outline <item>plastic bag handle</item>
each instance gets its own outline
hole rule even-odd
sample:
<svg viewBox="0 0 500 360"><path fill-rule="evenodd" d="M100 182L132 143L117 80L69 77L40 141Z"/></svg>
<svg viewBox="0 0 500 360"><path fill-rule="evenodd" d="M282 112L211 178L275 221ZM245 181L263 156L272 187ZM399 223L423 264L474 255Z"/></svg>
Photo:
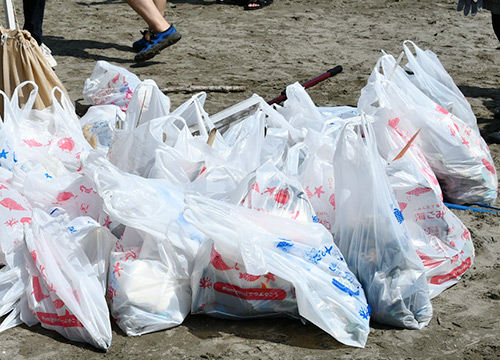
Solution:
<svg viewBox="0 0 500 360"><path fill-rule="evenodd" d="M67 112L70 113L74 113L74 107L66 94L59 86L55 86L52 90L51 93L52 103L59 106ZM56 94L57 90L60 93L61 97L61 101L57 100Z"/></svg>
<svg viewBox="0 0 500 360"><path fill-rule="evenodd" d="M176 124L177 121L179 121L183 124L183 128L185 129L189 129L189 128L186 121L182 116L175 114L171 113L165 116L164 115L165 120L160 128L161 129L161 133L157 140L161 142L166 143L167 138L172 135L168 133L165 129L166 125L170 123L175 127L181 132L182 130ZM153 135L156 136L156 134Z"/></svg>
<svg viewBox="0 0 500 360"><path fill-rule="evenodd" d="M10 100L8 96L4 91L0 90L0 94L3 98L4 103L3 112L3 118L1 118L0 125L0 129L3 129L5 125L6 121L11 122L12 122L13 113L12 112Z"/></svg>
<svg viewBox="0 0 500 360"><path fill-rule="evenodd" d="M206 112L201 104L200 98L207 95L203 92L197 94L193 97L193 101L195 105L195 108L198 115L198 123L200 134L206 137L208 137L209 132L215 127L214 123L211 120L207 112ZM208 127L208 132L207 130Z"/></svg>
<svg viewBox="0 0 500 360"><path fill-rule="evenodd" d="M417 55L418 50L420 50L416 44L413 41L409 40L405 40L403 43L403 48L405 53L409 60L414 60L418 54ZM411 44L413 47L415 51L415 54L411 51L407 44Z"/></svg>
<svg viewBox="0 0 500 360"><path fill-rule="evenodd" d="M83 135L81 127L76 114L75 109L68 96L60 87L56 86L51 91L52 106L50 107L54 122L57 132L60 128L69 129L73 135L74 134ZM61 112L66 113L69 117L69 119L65 117L61 119L61 117L55 115ZM56 92L60 92L60 101L57 99ZM86 140L83 144L87 144Z"/></svg>
<svg viewBox="0 0 500 360"><path fill-rule="evenodd" d="M31 111L33 108L35 102L38 95L38 91L39 87L35 82L29 80L23 82L16 87L13 92L10 103L11 103L11 106L14 106L21 111ZM19 92L28 84L32 86L33 88L30 93L28 100L22 109L19 105Z"/></svg>
<svg viewBox="0 0 500 360"><path fill-rule="evenodd" d="M309 149L307 145L302 142L296 144L290 148L289 148L285 164L282 169L284 173L290 176L297 176L298 172L300 155L301 151L307 153Z"/></svg>

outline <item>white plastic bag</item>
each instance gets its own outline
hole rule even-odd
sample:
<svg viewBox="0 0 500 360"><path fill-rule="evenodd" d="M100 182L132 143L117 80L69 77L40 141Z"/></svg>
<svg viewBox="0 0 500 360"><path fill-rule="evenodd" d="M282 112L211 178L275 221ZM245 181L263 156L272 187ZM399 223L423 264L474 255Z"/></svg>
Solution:
<svg viewBox="0 0 500 360"><path fill-rule="evenodd" d="M121 239L117 241L115 248L111 254L111 264L109 272L108 298L110 302L111 314L119 327L129 336L135 336L170 328L181 324L189 313L191 300L190 281L190 275L181 258L177 256L177 251L168 241L156 238L142 231L127 227Z"/></svg>
<svg viewBox="0 0 500 360"><path fill-rule="evenodd" d="M160 239L166 239L179 249L178 258L182 257L186 268L190 268L200 243L200 233L183 219L182 212L184 208L184 193L179 189L171 185L168 181L161 179L148 179L118 171L112 164L104 164L95 171L94 176L97 192L103 198L103 210L113 218L126 226L142 231Z"/></svg>
<svg viewBox="0 0 500 360"><path fill-rule="evenodd" d="M178 116L169 115L151 120L130 130L118 130L113 133L112 139L108 154L108 159L116 166L122 170L131 173L142 176L146 176L154 164L155 150L164 147L164 134L167 134L166 129L173 122L179 120Z"/></svg>
<svg viewBox="0 0 500 360"><path fill-rule="evenodd" d="M195 260L196 266L191 278L193 291L192 305L191 310L192 314L206 314L217 318L244 319L267 317L285 317L300 318L298 311L295 289L291 283L270 272L260 275L252 275L247 272L244 264L236 262L229 258L223 258L217 251L212 241L204 241L201 246Z"/></svg>
<svg viewBox="0 0 500 360"><path fill-rule="evenodd" d="M58 169L48 169L35 160L31 160L18 165L14 168L11 184L21 191L34 207L38 207L50 213L56 208L64 209L70 217L89 216L96 219L101 209L102 200L97 194L92 179L84 174L75 172L70 172L63 167Z"/></svg>
<svg viewBox="0 0 500 360"><path fill-rule="evenodd" d="M309 129L320 131L324 123L324 119L318 108L317 108L303 86L297 82L286 87L286 92L287 98L282 107L277 108L278 112L285 117L292 127L301 131L305 135Z"/></svg>
<svg viewBox="0 0 500 360"><path fill-rule="evenodd" d="M94 269L83 249L77 244L69 229L64 226L67 221L63 214L57 217L52 217L38 209L33 209L33 223L25 228L27 277L26 282L26 297L28 308L22 308L21 319L30 326L40 321L42 327L56 331L65 337L74 341L87 342L100 349L107 350L111 344L111 325L104 290L105 286Z"/></svg>
<svg viewBox="0 0 500 360"><path fill-rule="evenodd" d="M336 206L335 210L334 239L340 250L344 255L347 263L362 284L372 311L372 318L380 323L411 329L420 329L427 325L432 317L432 309L423 265L409 238L404 220L393 194L380 157L377 152L373 129L362 117L362 122L356 121L346 123L335 152L334 158L335 194Z"/></svg>
<svg viewBox="0 0 500 360"><path fill-rule="evenodd" d="M474 257L474 248L469 231L458 217L449 210L442 201L439 193L436 193L414 163L408 158L404 157L391 163L387 167L387 172L395 195L407 224L409 235L424 266L429 286L430 298L434 297L457 282L473 263Z"/></svg>
<svg viewBox="0 0 500 360"><path fill-rule="evenodd" d="M80 117L80 125L86 140L97 150L101 152L102 155L106 156L110 146L113 132L125 119L125 114L117 105L96 105L90 107L84 116Z"/></svg>
<svg viewBox="0 0 500 360"><path fill-rule="evenodd" d="M231 202L261 212L295 220L306 222L317 221L316 216L311 204L307 198L300 182L292 176L288 176L279 170L271 162L267 162L250 174L241 182L239 187L233 195Z"/></svg>
<svg viewBox="0 0 500 360"><path fill-rule="evenodd" d="M33 220L31 219L32 213L31 206L24 196L14 188L6 181L2 179L0 185L0 266L4 266L0 269L0 317L9 314L7 318L3 320L0 328L0 332L8 329L21 323L19 315L20 309L20 300L24 292L24 284L21 277L22 272L24 268L24 224L29 224Z"/></svg>
<svg viewBox="0 0 500 360"><path fill-rule="evenodd" d="M0 167L8 170L12 170L16 161L15 156L14 148L15 144L15 136L16 130L13 125L15 115L13 111L11 106L9 97L2 91L0 91L0 96L2 96L2 100L4 105L3 112L3 118L0 124Z"/></svg>
<svg viewBox="0 0 500 360"><path fill-rule="evenodd" d="M138 335L179 325L189 313L191 295L189 287L190 276L195 256L203 236L200 232L185 220L182 214L184 207L183 193L164 180L158 179L147 179L129 174L120 173L109 163L97 169L95 173L96 186L104 201L104 210L114 219L127 226L122 237L116 244L111 256L108 293L111 304L112 314L120 328L129 335Z"/></svg>
<svg viewBox="0 0 500 360"><path fill-rule="evenodd" d="M309 130L303 142L296 144L288 150L286 166L286 172L292 174L296 174L300 181L304 189L305 195L311 204L316 214L318 221L333 234L333 228L335 212L335 189L333 156L335 151L337 140L343 121L337 121L341 119L330 118L327 122L327 126L320 132Z"/></svg>
<svg viewBox="0 0 500 360"><path fill-rule="evenodd" d="M127 128L123 130L116 130L113 134L112 140L108 155L108 159L121 170L146 177L150 171L157 171L152 169L155 165L155 151L162 149L169 152L169 147L173 147L188 160L198 161L203 160L207 148L208 132L213 126L201 107L198 98L193 97L194 100L186 102L182 107L171 114L163 110L164 115L151 119L152 114L145 118L143 114L135 114L130 108L127 114ZM192 136L184 115L188 116L191 122L197 122L200 130L200 136ZM222 143L220 134L218 134L213 147L218 148ZM134 123L140 116L142 120L138 124ZM163 111L156 111L157 116ZM200 149L203 145L205 142L205 149ZM154 177L161 177L158 173ZM156 102L150 99L151 104ZM141 92L147 90L142 88ZM148 105L154 108L152 104Z"/></svg>
<svg viewBox="0 0 500 360"><path fill-rule="evenodd" d="M119 106L125 112L135 89L140 83L140 79L134 74L122 67L116 66L102 60L97 62L95 67L90 77L85 80L83 91L84 98L89 104L100 105L110 104Z"/></svg>
<svg viewBox="0 0 500 360"><path fill-rule="evenodd" d="M32 103L31 99L37 95L37 85L31 82L24 82L16 88L11 99L10 105L12 112L2 128L12 151L14 163L34 160L49 168L60 162L70 171L79 171L81 166L80 160L83 153L92 149L84 137L72 104L66 94L60 89L56 87L51 92L52 104L44 110L36 110L28 107ZM21 110L18 106L18 96L25 86L33 86L29 101Z"/></svg>
<svg viewBox="0 0 500 360"><path fill-rule="evenodd" d="M404 51L408 59L408 63L404 66L412 72L406 75L419 89L431 99L445 109L456 116L473 129L479 136L479 130L477 126L477 120L466 98L456 85L439 60L436 54L429 50L422 50L412 41L406 40L403 44ZM413 47L415 55L413 53L409 45Z"/></svg>
<svg viewBox="0 0 500 360"><path fill-rule="evenodd" d="M391 55L385 55L380 58L370 77L368 83L362 91L358 106L367 113L386 122L398 132L406 136L412 136L421 128L421 133L415 141L419 144L428 162L439 180L445 199L450 202L457 203L476 203L493 204L497 197L498 180L492 157L485 142L472 128L431 100L416 87L407 77L403 69L396 64L396 60Z"/></svg>
<svg viewBox="0 0 500 360"><path fill-rule="evenodd" d="M386 172L407 225L410 238L424 266L429 287L430 298L433 298L449 287L456 283L472 264L474 257L474 250L469 231L457 216L446 207L442 200L442 193L435 176L417 144L413 143L406 149L407 143L412 140L403 137L383 121L377 121L372 125L376 135L379 153L387 160ZM401 158L394 160L404 147L406 150Z"/></svg>
<svg viewBox="0 0 500 360"><path fill-rule="evenodd" d="M146 79L136 87L127 109L125 122L123 130L130 130L136 128L141 124L145 124L151 120L169 115L170 109L170 99L164 94L161 91L154 80Z"/></svg>
<svg viewBox="0 0 500 360"><path fill-rule="evenodd" d="M215 249L221 256L216 262L216 267L223 268L220 259L230 259L229 267L235 263L244 265L245 273L241 277L267 275L272 274L292 284L294 288L299 314L319 327L344 344L360 347L365 345L369 329L370 310L366 303L363 289L348 268L341 254L334 244L329 232L319 224L311 222L307 223L279 217L219 201L200 197L188 196L186 200L187 207L183 216L213 241ZM202 276L208 259L200 254L204 261L195 264L192 279L193 298L203 307L203 295L198 292L224 291L226 295L232 293L236 304L238 297L252 301L252 291L243 290L240 294L237 287L214 288L214 282ZM203 249L210 251L211 247L204 244ZM257 293L266 295L266 291Z"/></svg>
<svg viewBox="0 0 500 360"><path fill-rule="evenodd" d="M295 289L291 283L271 273L259 275L254 275L247 273L244 263L236 263L230 258L224 258L217 252L212 241L207 241L202 244L195 260L197 270L192 277L192 282L195 287L192 308L192 313L203 313L219 317L238 318L248 318L274 316L285 316L298 317L298 311L295 293ZM232 203L260 212L307 223L317 221L311 205L305 196L301 185L295 177L287 176L276 168L272 162L268 161L246 177L242 182L231 198ZM235 264L229 267L228 263Z"/></svg>

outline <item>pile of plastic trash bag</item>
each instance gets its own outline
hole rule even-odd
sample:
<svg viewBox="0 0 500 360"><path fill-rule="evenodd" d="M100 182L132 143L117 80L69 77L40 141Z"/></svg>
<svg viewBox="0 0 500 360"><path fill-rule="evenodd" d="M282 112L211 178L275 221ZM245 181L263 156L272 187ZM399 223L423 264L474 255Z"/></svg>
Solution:
<svg viewBox="0 0 500 360"><path fill-rule="evenodd" d="M423 329L433 317L431 299L457 282L474 261L474 250L469 231L442 201L460 204L493 204L497 195L497 176L491 155L478 129L470 106L433 53L404 42L408 63L403 67L390 55L384 54L377 62L356 107L317 107L299 83L288 86L284 106L270 106L257 95L211 116L204 110L205 93L196 94L172 111L169 99L152 80L141 81L127 70L99 61L84 87L85 100L94 105L79 119L69 99L55 87L51 106L42 111L31 108L38 89L32 82L20 84L10 99L2 92L4 105L0 136L0 316L4 316L0 332L20 324L40 324L74 341L86 342L106 351L112 342L111 320L130 336L176 327L191 313L233 319L288 317L310 321L343 344L364 348L372 320L398 328ZM25 86L33 89L27 104L20 109L18 95Z"/></svg>

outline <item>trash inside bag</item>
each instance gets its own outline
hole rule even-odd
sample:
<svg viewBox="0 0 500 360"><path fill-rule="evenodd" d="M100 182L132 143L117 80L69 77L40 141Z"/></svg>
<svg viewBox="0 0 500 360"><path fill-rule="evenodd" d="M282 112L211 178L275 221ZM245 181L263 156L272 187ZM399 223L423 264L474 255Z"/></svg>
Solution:
<svg viewBox="0 0 500 360"><path fill-rule="evenodd" d="M203 311L207 304L211 303L215 294L218 302L224 300L224 307L216 307L218 316L223 310L226 316L242 316L241 311L246 309L253 317L258 309L269 313L272 308L276 311L284 310L287 315L295 314L290 303L294 296L292 288L280 280L291 283L294 289L299 315L313 323L344 344L364 348L369 330L370 310L360 284L348 268L341 253L333 243L331 235L322 225L312 222L306 223L269 214L215 200L200 197L188 196L186 200L187 207L184 213L186 219L212 240L216 253L211 254L212 244L202 244L203 254L199 252L191 280L194 300L192 310ZM253 292L255 288L251 281L233 282L236 274L236 278L263 279L273 276L280 279L275 290ZM235 263L244 265L244 272L232 269L231 286L220 284L224 277L222 272L213 270L214 265L218 268L235 267ZM254 296L278 296L277 300L263 300L261 306L253 305ZM215 274L215 279L202 274ZM207 310L213 310L209 304ZM266 287L268 283L261 281ZM246 305L240 306L243 301Z"/></svg>
<svg viewBox="0 0 500 360"><path fill-rule="evenodd" d="M372 319L381 323L408 329L420 329L427 325L432 317L432 308L423 265L409 238L405 222L394 196L385 172L382 161L377 152L373 130L367 120L362 116L349 122L345 125L334 156L335 172L335 232L334 239L350 268L362 284L372 311Z"/></svg>

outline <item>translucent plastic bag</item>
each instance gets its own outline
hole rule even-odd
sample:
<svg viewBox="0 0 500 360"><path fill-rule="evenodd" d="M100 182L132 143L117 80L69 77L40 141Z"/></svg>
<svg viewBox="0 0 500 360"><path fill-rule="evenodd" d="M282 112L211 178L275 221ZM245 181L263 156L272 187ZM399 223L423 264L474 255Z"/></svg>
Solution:
<svg viewBox="0 0 500 360"><path fill-rule="evenodd" d="M191 300L190 283L190 275L181 257L176 256L178 252L168 241L156 238L142 231L127 227L122 237L118 240L114 249L111 254L111 265L109 271L108 299L110 303L111 315L121 329L129 336L135 336L170 328L181 324L189 313Z"/></svg>
<svg viewBox="0 0 500 360"><path fill-rule="evenodd" d="M110 104L119 106L125 112L135 89L141 82L137 76L124 68L116 66L102 60L97 62L95 67L90 77L85 80L83 91L84 98L89 104L100 105Z"/></svg>
<svg viewBox="0 0 500 360"><path fill-rule="evenodd" d="M477 120L466 98L454 82L439 60L436 54L429 50L421 50L414 42L406 40L403 44L404 51L408 59L408 63L405 67L411 71L407 76L419 89L431 99L445 109L456 116L473 129L479 136L479 130L477 126ZM410 45L414 48L415 56L410 48Z"/></svg>
<svg viewBox="0 0 500 360"><path fill-rule="evenodd" d="M62 167L49 169L33 159L19 165L14 169L12 178L10 182L28 199L33 206L44 210L50 213L56 208L63 209L67 212L70 217L89 216L96 219L101 209L102 201L94 188L93 180L83 173L71 172Z"/></svg>
<svg viewBox="0 0 500 360"><path fill-rule="evenodd" d="M52 104L44 110L37 110L29 108L32 103L31 99L37 94L37 85L28 81L19 85L14 92L10 104L12 112L8 122L4 123L4 130L14 156L13 163L35 160L47 167L52 167L55 162L60 162L70 171L81 171L81 154L89 151L91 147L84 137L72 103L64 92L56 87L51 92ZM22 109L18 107L18 97L23 88L31 85L35 89L31 91L30 100Z"/></svg>
<svg viewBox="0 0 500 360"><path fill-rule="evenodd" d="M289 302L294 297L282 292L292 291L290 287L279 286L281 291L255 291L252 282L246 282L247 289L240 286L219 286L215 280L203 275L208 261L217 269L223 271L237 263L244 266L240 272L239 277L249 279L260 279L267 288L266 276L275 276L292 284L294 289L299 315L310 321L344 344L360 347L365 345L369 329L370 310L366 303L363 289L348 268L340 252L333 243L330 233L322 226L313 222L305 223L264 213L219 201L200 197L187 196L185 218L213 241L215 251L221 256L210 256L211 244L203 244L203 250L192 274L193 310L205 308L206 302L213 298L213 291L233 296L233 308L228 310L234 314L244 309L260 309L255 306L243 305L239 308L238 299L250 303L261 296L265 297L264 303L274 296L279 296L275 305L265 304L261 309L290 309L290 303L282 308L279 302L285 299Z"/></svg>
<svg viewBox="0 0 500 360"><path fill-rule="evenodd" d="M179 249L178 258L182 257L187 269L191 265L200 244L200 234L198 230L186 222L183 218L182 212L184 208L184 193L179 189L171 185L168 181L161 179L148 179L118 171L113 165L104 163L95 172L94 177L97 191L103 200L103 208L105 212L125 226L140 230L160 239L166 239Z"/></svg>
<svg viewBox="0 0 500 360"><path fill-rule="evenodd" d="M411 329L420 329L427 325L432 317L432 308L423 265L408 236L406 224L392 192L382 161L377 152L373 129L366 121L347 122L339 140L334 158L335 194L336 205L335 212L334 239L350 268L362 284L372 311L372 318L380 323Z"/></svg>
<svg viewBox="0 0 500 360"><path fill-rule="evenodd" d="M151 120L169 115L170 111L170 100L158 87L155 81L147 79L136 87L126 112L126 117L124 127L121 128L124 130L128 130L136 128L141 124L145 124Z"/></svg>
<svg viewBox="0 0 500 360"><path fill-rule="evenodd" d="M195 292L197 297L193 299L192 312L208 314L219 317L238 318L247 318L277 316L299 317L295 293L295 289L292 284L271 273L256 276L247 273L244 264L235 262L231 259L225 259L216 251L212 242L208 241L203 243L195 261L197 268L194 283L199 279L199 286ZM279 171L272 162L268 161L246 177L235 192L230 201L235 204L264 213L308 223L316 220L312 206L304 196L304 192L298 180ZM231 267L226 263L235 263Z"/></svg>
<svg viewBox="0 0 500 360"><path fill-rule="evenodd" d="M90 143L93 148L99 151L104 156L106 156L110 146L113 132L119 125L124 122L125 114L117 105L96 105L90 107L84 116L80 117L80 125L86 140Z"/></svg>
<svg viewBox="0 0 500 360"><path fill-rule="evenodd" d="M154 164L155 154L155 150L165 146L164 141L165 134L169 136L166 130L172 122L179 120L179 116L169 115L151 120L131 130L118 130L113 133L112 139L108 154L108 159L116 166L122 170L130 173L142 176L146 176Z"/></svg>
<svg viewBox="0 0 500 360"><path fill-rule="evenodd" d="M380 58L370 77L367 85L362 91L358 106L367 113L386 122L398 132L406 136L414 135L421 127L421 133L415 141L419 144L428 162L439 180L445 199L450 202L457 203L474 203L493 204L497 197L498 180L492 157L485 142L472 128L431 100L424 94L408 79L404 70L396 64L396 60L391 55L385 55Z"/></svg>
<svg viewBox="0 0 500 360"><path fill-rule="evenodd" d="M27 325L33 325L40 322L43 327L56 331L70 340L89 343L102 350L107 350L111 343L111 326L107 304L105 298L105 286L86 255L82 248L75 243L75 239L71 234L71 230L63 226L68 221L62 216L52 217L38 209L33 209L33 223L25 228L27 277L26 282L26 295L27 307L22 309L21 318Z"/></svg>
<svg viewBox="0 0 500 360"><path fill-rule="evenodd" d="M331 232L335 232L333 228L335 212L335 189L333 157L335 150L338 137L343 121L335 121L331 118L326 122L327 126L320 132L312 130L308 131L304 141L295 145L288 150L285 172L288 174L296 174L302 185L306 197L311 204L316 214L318 221Z"/></svg>
<svg viewBox="0 0 500 360"><path fill-rule="evenodd" d="M0 120L0 167L8 170L12 170L16 161L14 148L15 144L15 136L16 130L13 126L12 122L13 123L15 115L12 109L9 98L4 92L0 90L0 97L1 95L4 107L2 113L3 117L1 122Z"/></svg>
<svg viewBox="0 0 500 360"><path fill-rule="evenodd" d="M217 318L240 319L246 319L268 317L283 317L300 318L298 311L295 289L291 283L269 272L261 275L252 275L247 272L244 264L236 262L230 258L223 258L217 251L212 241L204 241L201 246L195 260L196 267L192 275L193 298L191 310L192 314L206 314Z"/></svg>
<svg viewBox="0 0 500 360"><path fill-rule="evenodd" d="M387 167L387 173L392 187L408 228L408 233L417 252L423 263L429 286L430 297L433 298L449 287L457 283L462 276L470 267L473 263L474 257L474 247L468 230L461 220L448 209L442 201L439 193L435 192L427 180L420 172L414 162L405 157L390 163Z"/></svg>
<svg viewBox="0 0 500 360"><path fill-rule="evenodd" d="M305 135L310 128L319 132L322 128L324 122L324 118L308 94L303 86L297 82L286 87L287 100L284 102L283 107L279 107L277 110L290 124L290 125L299 130Z"/></svg>
<svg viewBox="0 0 500 360"><path fill-rule="evenodd" d="M95 173L96 186L104 202L104 209L113 219L127 226L122 237L116 244L111 256L108 293L111 305L112 314L120 328L129 335L138 335L179 325L189 313L191 298L189 283L194 260L203 236L200 232L185 220L182 214L184 207L183 192L175 188L165 180L157 179L147 179L119 172L109 164L100 166Z"/></svg>
<svg viewBox="0 0 500 360"><path fill-rule="evenodd" d="M230 202L261 212L305 222L318 221L311 204L305 196L303 188L298 179L286 175L280 171L270 162L266 162L243 180L233 196Z"/></svg>
<svg viewBox="0 0 500 360"><path fill-rule="evenodd" d="M125 130L119 129L114 132L108 155L108 159L121 170L146 177L155 165L155 151L162 149L169 152L172 147L189 160L203 160L203 154L207 149L200 149L208 140L208 130L212 129L213 125L200 106L198 98L194 98L194 100L186 102L184 106L170 114L164 109L160 111L154 111L155 106L150 104L151 112L146 115L132 113L132 106L127 113L127 126ZM188 116L190 122L197 122L200 136L193 136L184 116ZM221 143L221 135L217 134L213 147L218 148ZM150 103L161 102L157 100L150 99ZM141 87L141 91L137 91L140 97L140 92L148 90ZM152 118L154 112L158 117ZM159 173L154 176L159 178ZM158 92L158 88L152 92ZM136 123L141 117L140 123Z"/></svg>
<svg viewBox="0 0 500 360"><path fill-rule="evenodd" d="M6 181L2 179L0 183L0 266L3 266L0 270L0 317L9 314L2 322L0 326L0 332L8 329L21 323L19 314L20 310L20 300L24 292L24 285L21 275L24 268L24 225L31 223L32 210L31 206L24 196L14 188Z"/></svg>
<svg viewBox="0 0 500 360"><path fill-rule="evenodd" d="M449 287L456 283L472 264L474 257L474 250L469 231L458 217L446 207L442 200L442 193L435 176L417 144L412 143L410 147L406 147L410 139L404 138L385 122L379 121L372 124L376 135L379 152L387 161L386 172L408 228L410 238L424 266L429 287L430 297L433 298ZM394 160L404 147L404 156Z"/></svg>

